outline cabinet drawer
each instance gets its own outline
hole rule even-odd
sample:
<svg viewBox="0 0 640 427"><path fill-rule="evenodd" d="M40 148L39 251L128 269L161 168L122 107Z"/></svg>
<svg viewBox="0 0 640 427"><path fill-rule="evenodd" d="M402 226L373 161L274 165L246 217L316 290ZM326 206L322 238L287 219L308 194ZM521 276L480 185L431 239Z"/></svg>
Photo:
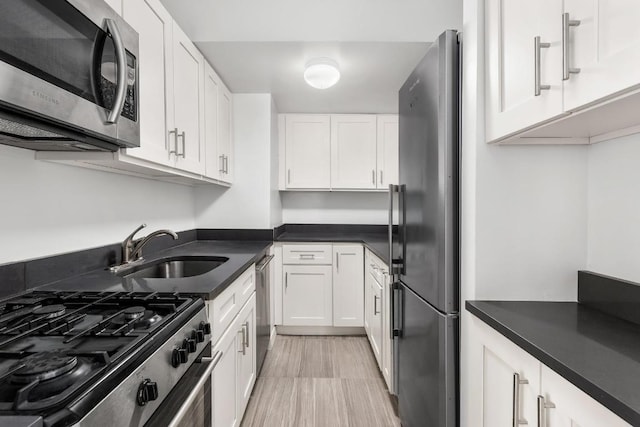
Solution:
<svg viewBox="0 0 640 427"><path fill-rule="evenodd" d="M305 244L301 245L283 245L283 264L317 264L332 265L332 245L320 244L321 245L311 244Z"/></svg>
<svg viewBox="0 0 640 427"><path fill-rule="evenodd" d="M255 290L255 265L253 264L225 290L213 300L207 302L208 312L212 330L212 342L214 346L227 328L243 306L249 299Z"/></svg>

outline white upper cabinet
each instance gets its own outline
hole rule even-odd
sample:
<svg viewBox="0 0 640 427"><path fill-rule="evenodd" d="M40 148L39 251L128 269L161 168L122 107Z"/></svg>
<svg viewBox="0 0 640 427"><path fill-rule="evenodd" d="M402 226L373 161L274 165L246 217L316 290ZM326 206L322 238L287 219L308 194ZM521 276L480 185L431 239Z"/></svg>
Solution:
<svg viewBox="0 0 640 427"><path fill-rule="evenodd" d="M511 0L486 0L486 136L488 141L493 141L563 114L562 93L562 77L560 72L562 65L562 33L560 23L562 11L562 0L543 0L532 2L515 2Z"/></svg>
<svg viewBox="0 0 640 427"><path fill-rule="evenodd" d="M351 114L347 115L331 115L331 189L373 189L377 188L376 121L376 115L362 115Z"/></svg>
<svg viewBox="0 0 640 427"><path fill-rule="evenodd" d="M640 128L640 91L640 2L632 0L543 0L536 2L517 2L506 0L486 0L485 52L486 80L486 142L561 144L583 144L594 143L638 132Z"/></svg>
<svg viewBox="0 0 640 427"><path fill-rule="evenodd" d="M204 113L205 131L204 138L205 142L204 146L205 150L205 175L210 178L217 179L221 177L223 170L223 162L222 155L218 155L218 98L220 90L220 81L214 70L209 63L205 61L204 101Z"/></svg>
<svg viewBox="0 0 640 427"><path fill-rule="evenodd" d="M204 132L200 125L204 126L204 58L178 25L174 21L173 30L173 98L171 103L173 108L173 114L169 114L168 126L169 146L176 159L176 167L192 172L199 173L204 173L204 157L200 148L201 136Z"/></svg>
<svg viewBox="0 0 640 427"><path fill-rule="evenodd" d="M284 135L280 143L280 190L387 190L390 183L396 184L398 180L399 145L398 122L398 115L348 114L318 115L303 114L285 114L280 117L279 127Z"/></svg>
<svg viewBox="0 0 640 427"><path fill-rule="evenodd" d="M222 167L219 179L230 184L233 180L234 165L233 160L233 144L232 123L233 101L232 94L221 80L219 82L218 107L218 156L220 159Z"/></svg>
<svg viewBox="0 0 640 427"><path fill-rule="evenodd" d="M364 297L363 245L343 245L333 244L334 261L333 266L333 326L353 326L355 327L364 325L364 309L363 305Z"/></svg>
<svg viewBox="0 0 640 427"><path fill-rule="evenodd" d="M387 189L390 184L398 185L399 181L399 120L398 115L377 115L377 189Z"/></svg>
<svg viewBox="0 0 640 427"><path fill-rule="evenodd" d="M330 126L330 115L306 115L292 114L285 117L285 174L286 189L329 189L331 184L330 165L331 161Z"/></svg>
<svg viewBox="0 0 640 427"><path fill-rule="evenodd" d="M581 71L569 75L569 79L565 81L564 101L566 110L574 110L600 99L640 85L640 3L636 0L564 0L564 9L570 20L577 21L569 30L568 48L569 56L568 66Z"/></svg>
<svg viewBox="0 0 640 427"><path fill-rule="evenodd" d="M123 18L139 33L139 45L140 55L138 59L140 82L140 99L139 103L140 125L140 147L125 150L127 155L147 160L164 165L173 165L175 159L169 154L165 105L170 98L172 90L172 50L172 18L158 0L126 0L123 5Z"/></svg>

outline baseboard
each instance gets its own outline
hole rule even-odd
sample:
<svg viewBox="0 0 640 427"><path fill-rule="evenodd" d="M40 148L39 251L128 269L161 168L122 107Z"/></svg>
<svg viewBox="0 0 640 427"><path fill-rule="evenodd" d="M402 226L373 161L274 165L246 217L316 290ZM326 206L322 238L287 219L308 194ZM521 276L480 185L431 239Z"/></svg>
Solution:
<svg viewBox="0 0 640 427"><path fill-rule="evenodd" d="M362 336L366 335L364 327L345 327L323 326L293 326L277 325L277 335L331 335L335 336L338 335L349 335Z"/></svg>

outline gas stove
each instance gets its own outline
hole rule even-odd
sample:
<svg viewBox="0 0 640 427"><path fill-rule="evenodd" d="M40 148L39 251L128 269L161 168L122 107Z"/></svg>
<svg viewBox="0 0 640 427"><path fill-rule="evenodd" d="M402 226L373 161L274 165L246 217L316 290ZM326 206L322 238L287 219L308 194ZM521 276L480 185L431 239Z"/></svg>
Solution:
<svg viewBox="0 0 640 427"><path fill-rule="evenodd" d="M209 342L211 333L203 301L199 298L173 293L98 292L32 292L0 302L0 425L4 416L41 417L43 426L97 425L109 418L111 425L143 425Z"/></svg>

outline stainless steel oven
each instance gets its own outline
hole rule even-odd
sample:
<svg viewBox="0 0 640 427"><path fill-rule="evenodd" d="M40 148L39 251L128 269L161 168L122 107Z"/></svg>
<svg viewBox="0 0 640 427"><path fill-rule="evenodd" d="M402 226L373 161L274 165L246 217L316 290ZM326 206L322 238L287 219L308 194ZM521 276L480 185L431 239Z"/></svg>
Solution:
<svg viewBox="0 0 640 427"><path fill-rule="evenodd" d="M222 352L216 352L211 356L211 344L209 343L203 352L196 360L167 397L161 406L148 421L144 426L155 427L212 427L212 392L211 375L222 356Z"/></svg>
<svg viewBox="0 0 640 427"><path fill-rule="evenodd" d="M87 150L114 151L121 147L139 147L139 115L138 34L103 0L1 0L0 5L0 143L38 150L83 151Z"/></svg>

